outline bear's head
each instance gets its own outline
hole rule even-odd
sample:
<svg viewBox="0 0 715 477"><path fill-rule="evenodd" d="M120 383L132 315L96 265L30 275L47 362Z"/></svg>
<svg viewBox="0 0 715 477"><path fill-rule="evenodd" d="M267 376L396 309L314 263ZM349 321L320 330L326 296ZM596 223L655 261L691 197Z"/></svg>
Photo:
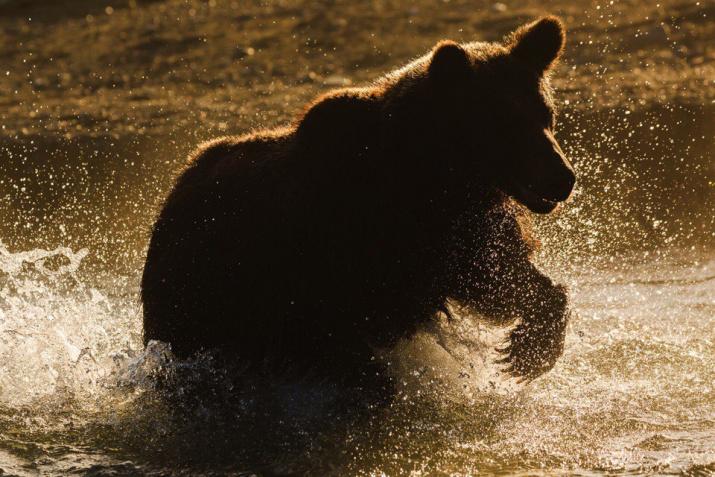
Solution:
<svg viewBox="0 0 715 477"><path fill-rule="evenodd" d="M565 34L561 21L554 17L545 17L514 32L502 43L488 43L478 42L463 44L445 41L437 45L431 54L419 60L423 66L420 84L420 98L428 97L429 135L440 144L432 145L445 153L439 161L450 161L449 167L456 175L487 182L513 197L534 212L549 213L570 196L576 181L574 172L555 138L555 112L548 74L564 48Z"/></svg>

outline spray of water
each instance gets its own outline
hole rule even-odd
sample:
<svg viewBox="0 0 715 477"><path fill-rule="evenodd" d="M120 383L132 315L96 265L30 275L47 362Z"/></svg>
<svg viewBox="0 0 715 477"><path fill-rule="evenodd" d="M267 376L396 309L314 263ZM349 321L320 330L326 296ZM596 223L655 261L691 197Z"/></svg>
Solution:
<svg viewBox="0 0 715 477"><path fill-rule="evenodd" d="M65 467L67 454L80 469L95 466L127 476L154 465L158 470L216 468L235 469L237 463L283 473L311 470L347 472L354 475L395 475L407 469L421 472L516 471L520 469L587 469L591 472L694 472L711 469L715 458L715 411L711 405L715 389L715 338L708 324L715 312L712 289L715 263L707 254L693 264L692 253L636 256L567 276L579 315L569 329L565 356L551 373L524 389L501 379L490 355L491 346L503 339L503 330L490 329L472 319L442 320L399 346L389 358L398 377L398 395L388 404L371 401L371 390L356 390L350 396L326 383L243 382L240 369L226 365L219 356L208 354L183 362L173 360L169 346L155 341L143 350L139 337L140 320L135 291L121 279L89 285L78 273L88 252L62 248L12 253L2 246L0 250L2 277L2 374L0 384L0 457L9 471L30 463L38 469L56 474ZM682 297L675 311L672 296Z"/></svg>
<svg viewBox="0 0 715 477"><path fill-rule="evenodd" d="M0 263L0 470L13 475L52 475L233 474L260 468L265 474L364 475L409 475L534 474L707 476L715 474L715 260L711 245L715 236L712 98L712 6L707 2L517 2L478 6L456 1L418 2L406 10L401 2L376 2L380 15L368 15L347 1L314 6L258 2L148 2L128 8L99 7L91 14L69 8L37 35L38 14L11 16L23 3L10 1L3 90L14 93L3 128L3 144ZM188 150L201 140L286 121L325 85L366 82L441 39L497 38L525 18L557 9L569 26L568 52L553 80L564 106L559 117L559 140L576 167L580 186L567 207L537 224L545 247L538 263L570 289L574 314L567 332L565 355L548 375L523 388L501 379L490 352L505 334L470 319L440 320L386 355L397 377L398 396L377 403L370 390L343 391L324 383L245 382L240 372L212 353L177 362L164 342L143 347L136 281L156 201L163 197ZM106 55L128 59L118 68ZM109 276L93 276L97 262ZM227 21L243 27L223 29ZM85 48L89 34L96 47Z"/></svg>

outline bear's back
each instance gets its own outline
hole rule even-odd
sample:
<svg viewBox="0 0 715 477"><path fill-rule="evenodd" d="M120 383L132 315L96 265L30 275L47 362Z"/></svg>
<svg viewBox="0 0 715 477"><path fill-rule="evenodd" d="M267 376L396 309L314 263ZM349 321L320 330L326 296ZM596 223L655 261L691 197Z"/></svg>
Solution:
<svg viewBox="0 0 715 477"><path fill-rule="evenodd" d="M343 91L321 99L308 110L294 128L214 141L203 147L180 176L157 221L148 254L142 287L145 321L145 338L170 342L181 357L203 348L220 347L256 361L277 352L284 359L316 363L321 357L350 353L371 353L368 342L384 342L416 326L430 315L421 312L444 298L431 285L441 245L431 242L441 229L425 219L427 199L420 200L409 193L415 187L404 179L404 165L383 149L378 97L363 91Z"/></svg>
<svg viewBox="0 0 715 477"><path fill-rule="evenodd" d="M192 157L184 171L180 174L155 224L147 255L142 282L145 338L171 342L176 353L181 356L199 349L222 345L221 334L232 335L231 320L222 320L227 326L209 331L202 329L200 317L205 314L227 314L226 303L252 299L248 296L256 292L253 281L245 279L259 258L256 252L276 237L277 226L268 216L276 217L282 208L276 203L281 197L274 191L279 186L280 150L289 140L288 135L278 132L241 138L222 138L203 145ZM242 283L227 283L234 278Z"/></svg>

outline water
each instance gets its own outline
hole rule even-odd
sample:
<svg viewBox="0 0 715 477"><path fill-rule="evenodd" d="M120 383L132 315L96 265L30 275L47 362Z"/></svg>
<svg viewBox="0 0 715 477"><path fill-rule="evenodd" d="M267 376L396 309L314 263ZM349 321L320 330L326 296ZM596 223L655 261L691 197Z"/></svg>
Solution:
<svg viewBox="0 0 715 477"><path fill-rule="evenodd" d="M398 353L412 358L403 360L398 396L388 403L371 404L368 395L347 397L328 385L265 383L247 387L215 357L207 355L183 364L173 361L165 344L153 343L146 351L141 348L135 277L88 283L77 276L89 251L60 249L11 253L0 246L2 313L0 360L4 371L0 381L0 467L9 475L132 475L191 472L237 475L257 467L265 473L288 474L310 470L317 475L440 475L565 473L579 475L620 474L709 475L715 472L715 331L715 254L702 249L631 252L614 259L572 265L565 278L572 291L576 314L569 328L565 355L551 373L524 388L500 378L484 343L497 341L501 333L470 321L441 325L402 345ZM464 345L464 340L479 333L479 342Z"/></svg>
<svg viewBox="0 0 715 477"><path fill-rule="evenodd" d="M620 475L712 475L715 471L715 252L713 248L713 175L708 111L673 109L639 114L642 129L613 129L618 113L584 116L564 125L561 138L582 179L576 194L564 210L535 224L545 246L538 259L547 272L570 287L574 312L563 357L551 373L524 387L504 378L493 363L492 347L505 333L467 318L448 323L445 319L400 345L391 357L399 377L398 394L387 402L378 401L370 390L341 390L324 383L245 382L217 356L205 355L189 362L176 362L164 344L141 347L141 311L138 298L138 279L152 211L148 197L160 198L168 186L170 165L155 158L174 157L185 142L175 139L173 148L136 146L132 137L123 142L94 139L69 143L41 143L28 152L14 147L5 168L5 184L32 184L26 178L34 168L48 180L27 191L10 187L0 247L0 467L6 475L239 475L252 470L267 475ZM592 143L585 132L597 127L610 132L608 148ZM132 187L119 187L109 171L119 169ZM649 135L649 124L661 124L667 119L672 125ZM63 184L95 186L62 194ZM86 166L87 157L101 159Z"/></svg>
<svg viewBox="0 0 715 477"><path fill-rule="evenodd" d="M712 1L592 2L525 0L494 4L461 0L438 2L320 2L113 2L113 6L80 0L33 2L0 1L4 61L0 85L5 113L0 133L0 475L158 475L360 475L364 476L477 475L715 475L715 183L712 37L715 33ZM544 248L538 262L571 289L573 311L564 356L549 374L524 387L504 378L494 364L492 348L505 334L467 317L450 323L442 319L386 355L398 377L398 394L384 402L370 390L344 390L319 382L245 381L216 354L178 363L164 343L142 347L138 280L156 206L188 152L203 140L285 122L330 84L362 84L424 52L442 38L498 40L517 25L547 11L560 14L570 29L565 56L553 77L561 107L557 137L579 174L579 189L563 210L536 223Z"/></svg>
<svg viewBox="0 0 715 477"><path fill-rule="evenodd" d="M448 323L445 319L403 343L389 356L398 379L398 394L387 402L376 399L372 390L339 390L325 383L244 382L238 369L228 369L219 356L205 355L187 362L175 362L164 343L142 348L138 279L154 203L169 187L171 172L189 146L184 138L164 138L151 145L133 138L37 142L30 150L14 142L4 147L9 159L3 165L7 202L1 205L0 292L0 468L7 475L241 475L258 470L264 475L682 475L705 476L715 474L715 264L713 208L712 110L707 108L657 108L628 115L638 127L619 128L622 111L576 115L564 121L560 136L582 179L574 197L558 214L536 222L537 233L545 245L538 259L543 268L571 289L574 314L567 333L566 352L552 372L525 387L504 378L494 364L492 348L505 334L467 317Z"/></svg>

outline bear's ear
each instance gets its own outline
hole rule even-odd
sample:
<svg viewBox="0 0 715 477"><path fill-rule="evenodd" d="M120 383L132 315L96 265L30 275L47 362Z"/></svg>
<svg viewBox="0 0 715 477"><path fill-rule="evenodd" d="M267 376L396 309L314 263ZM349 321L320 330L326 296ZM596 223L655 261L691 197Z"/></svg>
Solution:
<svg viewBox="0 0 715 477"><path fill-rule="evenodd" d="M458 79L465 77L470 68L470 61L469 54L457 43L450 41L442 41L437 45L433 51L428 68L428 75L431 81L440 82Z"/></svg>
<svg viewBox="0 0 715 477"><path fill-rule="evenodd" d="M523 26L511 35L509 48L512 55L518 58L540 74L550 69L561 54L565 41L565 30L561 20L553 16L547 16L533 23Z"/></svg>

